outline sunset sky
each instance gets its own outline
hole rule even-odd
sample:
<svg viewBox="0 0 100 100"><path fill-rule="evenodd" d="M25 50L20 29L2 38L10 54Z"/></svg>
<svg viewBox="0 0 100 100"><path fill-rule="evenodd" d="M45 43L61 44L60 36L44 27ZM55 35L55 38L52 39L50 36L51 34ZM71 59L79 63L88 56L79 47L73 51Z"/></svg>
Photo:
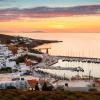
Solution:
<svg viewBox="0 0 100 100"><path fill-rule="evenodd" d="M100 0L0 0L0 32L24 32L43 33L63 33L70 32L74 33L79 32L77 33L84 32L100 32Z"/></svg>

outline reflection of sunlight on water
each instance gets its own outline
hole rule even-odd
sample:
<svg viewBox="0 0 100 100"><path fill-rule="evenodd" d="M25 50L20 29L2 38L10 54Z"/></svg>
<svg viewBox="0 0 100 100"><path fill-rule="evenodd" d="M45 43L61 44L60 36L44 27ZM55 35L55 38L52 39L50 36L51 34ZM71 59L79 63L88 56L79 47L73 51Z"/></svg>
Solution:
<svg viewBox="0 0 100 100"><path fill-rule="evenodd" d="M74 62L69 62L65 61L67 62L60 62L54 65L55 66L68 67L78 67L79 66L84 69L84 72L78 72L80 73L66 70L52 70L48 69L47 71L50 73L55 74L59 76L64 76L65 74L66 77L70 77L71 79L71 77L79 74L81 76L85 76L83 75L88 76L89 76L89 72L91 71L91 76L98 77L99 79L100 75L100 64L90 63Z"/></svg>
<svg viewBox="0 0 100 100"><path fill-rule="evenodd" d="M55 43L51 45L51 47L50 54L53 55L66 55L63 43Z"/></svg>
<svg viewBox="0 0 100 100"><path fill-rule="evenodd" d="M66 39L64 38L62 43L56 43L52 44L50 54L54 55L58 55L71 56L86 57L100 57L100 51L99 53L100 48L100 44L99 46L100 40L96 41L97 40L80 39L74 38L76 39L70 38Z"/></svg>

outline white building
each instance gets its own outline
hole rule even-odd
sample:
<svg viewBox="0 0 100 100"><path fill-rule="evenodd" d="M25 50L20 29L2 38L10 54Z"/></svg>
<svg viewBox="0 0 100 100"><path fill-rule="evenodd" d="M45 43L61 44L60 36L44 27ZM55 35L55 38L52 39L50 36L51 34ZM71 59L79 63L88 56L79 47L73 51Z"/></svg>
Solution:
<svg viewBox="0 0 100 100"><path fill-rule="evenodd" d="M13 69L17 67L15 66L17 66L15 61L12 61L6 60L6 67L11 67Z"/></svg>
<svg viewBox="0 0 100 100"><path fill-rule="evenodd" d="M15 67L16 63L15 65L15 62L11 61L13 62L9 61L9 58L13 56L12 50L11 52L8 47L6 45L2 44L0 44L0 68L5 67Z"/></svg>
<svg viewBox="0 0 100 100"><path fill-rule="evenodd" d="M18 47L17 53L20 54L25 54L26 53L25 50L24 51L22 47L20 47L19 49Z"/></svg>
<svg viewBox="0 0 100 100"><path fill-rule="evenodd" d="M10 51L8 47L5 45L0 44L0 55L6 58L6 57L10 57L13 56L12 51Z"/></svg>
<svg viewBox="0 0 100 100"><path fill-rule="evenodd" d="M26 89L27 87L27 82L23 79L17 79L19 80L9 81L4 81L0 82L0 89L5 89L10 86L16 87L18 89Z"/></svg>
<svg viewBox="0 0 100 100"><path fill-rule="evenodd" d="M24 77L20 77L20 74L18 73L11 73L7 74L0 74L0 89L5 89L10 86L16 87L18 89L26 89L27 87L27 81Z"/></svg>
<svg viewBox="0 0 100 100"><path fill-rule="evenodd" d="M27 71L30 71L30 66L28 66L24 63L20 63L19 66L20 70L19 68L20 75L24 75Z"/></svg>
<svg viewBox="0 0 100 100"><path fill-rule="evenodd" d="M30 66L28 66L24 63L20 63L19 65L22 71L23 70L30 70Z"/></svg>

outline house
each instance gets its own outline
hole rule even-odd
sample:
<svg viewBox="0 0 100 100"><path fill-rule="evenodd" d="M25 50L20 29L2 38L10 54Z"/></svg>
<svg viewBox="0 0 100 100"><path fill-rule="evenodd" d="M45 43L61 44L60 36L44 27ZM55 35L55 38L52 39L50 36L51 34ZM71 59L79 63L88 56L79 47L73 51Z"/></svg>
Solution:
<svg viewBox="0 0 100 100"><path fill-rule="evenodd" d="M18 54L21 55L22 55L27 53L28 52L23 49L25 48L19 47L17 51Z"/></svg>
<svg viewBox="0 0 100 100"><path fill-rule="evenodd" d="M35 90L35 85L39 82L35 79L31 79L33 80L27 80L28 88L30 90Z"/></svg>
<svg viewBox="0 0 100 100"><path fill-rule="evenodd" d="M10 86L16 87L18 89L27 89L27 80L23 77L20 76L19 73L9 73L5 74L0 74L0 89L5 89Z"/></svg>
<svg viewBox="0 0 100 100"><path fill-rule="evenodd" d="M20 75L27 75L28 73L26 72L30 72L30 66L28 66L24 63L20 63L19 65L19 69Z"/></svg>
<svg viewBox="0 0 100 100"><path fill-rule="evenodd" d="M24 63L21 63L19 64L20 70L30 70L30 66L28 66Z"/></svg>
<svg viewBox="0 0 100 100"><path fill-rule="evenodd" d="M17 77L15 78L11 79L13 80L0 81L0 89L6 89L6 88L11 86L16 88L19 89L27 89L27 83L25 79L24 81L24 78Z"/></svg>
<svg viewBox="0 0 100 100"><path fill-rule="evenodd" d="M96 86L100 86L100 79L97 79L94 81L95 85Z"/></svg>
<svg viewBox="0 0 100 100"><path fill-rule="evenodd" d="M16 67L17 66L15 61L12 61L6 60L6 67L12 67L10 68L15 69Z"/></svg>
<svg viewBox="0 0 100 100"><path fill-rule="evenodd" d="M9 50L9 49L6 45L2 44L0 44L0 68L5 67L15 67L16 66L16 62L8 60L11 58L12 56L13 58L13 54L11 50Z"/></svg>

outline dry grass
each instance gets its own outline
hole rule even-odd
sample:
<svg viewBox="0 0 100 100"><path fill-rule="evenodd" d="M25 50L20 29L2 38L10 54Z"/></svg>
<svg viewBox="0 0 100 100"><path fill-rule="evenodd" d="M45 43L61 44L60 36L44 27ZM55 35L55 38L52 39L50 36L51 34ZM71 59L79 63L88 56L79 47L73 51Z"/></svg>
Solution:
<svg viewBox="0 0 100 100"><path fill-rule="evenodd" d="M100 92L92 92L88 93L82 92L73 92L65 91L67 92L53 91L48 91L44 92L46 91L41 92L37 91L28 91L16 90L12 89L14 90L7 89L9 90L0 90L0 100L100 100Z"/></svg>

